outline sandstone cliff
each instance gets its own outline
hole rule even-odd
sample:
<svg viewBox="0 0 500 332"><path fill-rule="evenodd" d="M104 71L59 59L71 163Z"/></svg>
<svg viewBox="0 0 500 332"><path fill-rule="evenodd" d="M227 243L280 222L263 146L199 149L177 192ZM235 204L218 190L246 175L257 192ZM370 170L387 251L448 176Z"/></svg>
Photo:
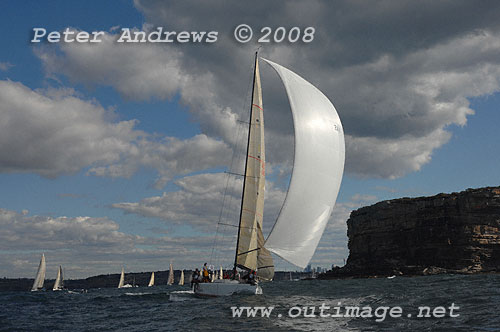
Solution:
<svg viewBox="0 0 500 332"><path fill-rule="evenodd" d="M429 274L446 272L465 273L496 271L500 273L500 186L476 189L469 189L460 193L442 194L430 197L404 198L385 201L353 211L348 221L349 257L345 267L329 273L330 276L363 276L405 274Z"/></svg>

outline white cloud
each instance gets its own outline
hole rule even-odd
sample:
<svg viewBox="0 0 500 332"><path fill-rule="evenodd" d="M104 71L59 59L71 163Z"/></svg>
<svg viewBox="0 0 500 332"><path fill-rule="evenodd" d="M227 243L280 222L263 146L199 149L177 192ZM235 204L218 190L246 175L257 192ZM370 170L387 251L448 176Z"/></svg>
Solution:
<svg viewBox="0 0 500 332"><path fill-rule="evenodd" d="M111 205L128 213L134 213L142 216L163 219L167 224L187 225L206 232L214 232L220 215L225 191L227 195L224 202L224 211L221 222L228 224L237 225L238 216L241 197L242 180L232 175L220 173L206 173L191 176L187 176L174 182L180 189L172 192L166 192L159 196L145 198L138 202L130 202L118 203ZM265 231L269 231L271 226L274 222L286 194L268 182L266 188L264 220Z"/></svg>
<svg viewBox="0 0 500 332"><path fill-rule="evenodd" d="M447 142L451 135L445 131L440 129L428 136L417 138L411 136L401 137L397 139L381 139L374 137L355 137L347 136L346 143L346 148L349 152L346 157L346 163L350 165L351 172L363 177L381 177L393 179L404 175L410 171L414 172L419 170L425 164L430 162L432 151Z"/></svg>
<svg viewBox="0 0 500 332"><path fill-rule="evenodd" d="M129 177L134 173L142 166L147 166L156 169L159 174L156 184L156 188L161 188L176 175L181 174L185 174L209 168L226 165L229 161L230 151L227 145L220 141L212 139L203 134L200 134L188 139L182 140L172 137L168 137L159 142L154 142L144 139L136 141L136 149L131 150L129 154L123 157L119 163L103 166L91 168L88 173L99 176L124 177Z"/></svg>
<svg viewBox="0 0 500 332"><path fill-rule="evenodd" d="M341 116L346 132L347 155L346 172L364 177L397 178L418 170L431 160L433 151L449 141L450 135L446 128L451 125L464 126L473 112L467 98L499 92L500 65L500 35L492 29L478 32L465 31L421 48L410 48L405 52L382 53L378 50L364 60L337 65L332 62L330 56L340 46L330 41L322 46L332 48L330 53L310 45L295 49L289 45L267 45L262 54L292 68L311 81L332 98ZM79 83L111 85L125 97L139 100L171 98L176 94L200 123L201 130L210 137L219 137L232 147L236 144L236 122L247 110L244 98L249 66L242 66L243 59L251 60L249 48L228 41L223 35L214 47L145 44L135 45L120 45L113 41L118 35L106 33L103 42L97 45L62 44L59 54L43 47L37 52L50 75L62 74ZM269 164L289 163L293 155L290 116L282 89L263 67L264 97L266 112L266 132ZM154 24L179 23L178 30L190 21L197 27L196 12L177 12L158 10L168 4L136 2L138 6ZM290 16L295 5L290 5L286 12ZM223 30L225 24L213 22ZM328 38L318 31L318 38ZM324 21L324 30L330 26ZM174 21L166 22L166 17Z"/></svg>
<svg viewBox="0 0 500 332"><path fill-rule="evenodd" d="M222 200L226 185L227 175L219 173L211 173L185 177L175 182L179 187L177 191L165 193L161 196L150 197L134 203L117 203L112 206L126 212L148 217L163 219L167 225L188 225L201 232L214 232L221 212ZM347 245L347 221L351 211L377 199L375 196L356 194L347 202L337 202L329 222L322 237L317 250L311 261L313 265L331 266L331 264L341 265L348 254ZM285 197L285 192L275 187L271 183L267 183L264 218L264 233L267 234L270 230L276 219ZM223 214L222 223L237 225L239 209L242 181L233 177L228 177L232 179L228 184L227 195ZM221 259L226 259L231 256L231 250L234 250L235 236L235 228L222 225L218 229L219 233L217 245L218 255ZM283 260L276 258L277 266L283 269ZM208 244L203 250L210 251L214 242ZM285 268L291 268L287 263Z"/></svg>
<svg viewBox="0 0 500 332"><path fill-rule="evenodd" d="M0 81L0 114L2 118L0 125L0 172L33 172L48 177L55 177L64 173L73 173L88 165L96 163L110 163L118 161L121 155L128 152L132 147L130 142L140 137L143 133L133 129L136 121L123 121L114 123L109 120L113 115L113 111L105 109L94 101L85 101L76 97L73 91L69 89L37 91L32 90L20 83L9 81Z"/></svg>
<svg viewBox="0 0 500 332"><path fill-rule="evenodd" d="M20 83L9 81L0 81L0 115L2 119L0 123L0 172L34 172L46 177L56 177L62 174L77 172L83 168L90 167L89 174L104 176L130 176L141 167L151 167L159 172L158 185L162 186L175 175L188 173L227 164L229 149L223 142L208 137L202 134L183 140L172 137L166 137L160 140L134 128L137 120L123 121L113 121L115 114L112 109L105 109L95 101L80 99L72 89L51 89L34 91Z"/></svg>
<svg viewBox="0 0 500 332"><path fill-rule="evenodd" d="M45 253L47 261L47 278L54 278L57 266L62 265L70 278L86 277L100 273L118 273L123 265L129 271L167 270L166 262L170 257L176 264L177 268L189 268L200 266L203 259L207 259L207 249L213 244L213 236L209 235L192 237L147 237L127 234L120 231L118 223L108 218L78 217L60 217L34 216L0 208L0 275L10 277L34 277L41 253Z"/></svg>

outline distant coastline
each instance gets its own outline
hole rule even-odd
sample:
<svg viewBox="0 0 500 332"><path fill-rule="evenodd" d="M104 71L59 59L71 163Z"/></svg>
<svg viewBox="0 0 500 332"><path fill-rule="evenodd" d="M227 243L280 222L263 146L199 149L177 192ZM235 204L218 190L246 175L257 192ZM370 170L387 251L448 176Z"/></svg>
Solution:
<svg viewBox="0 0 500 332"><path fill-rule="evenodd" d="M71 279L63 281L66 289L82 289L105 288L116 288L120 278L119 272L114 274L100 275L90 277L83 279ZM32 278L0 278L0 291L28 291L31 289L34 279ZM125 273L125 283L132 284L134 281L137 286L147 286L152 272L139 272L135 273ZM291 275L291 279L304 279L311 276L311 272L303 272L275 271L275 280L289 280ZM167 285L169 270L163 271L155 271L155 285ZM52 289L55 279L46 279L44 283L45 289ZM185 278L185 284L189 285L192 270L184 270ZM174 270L174 277L176 284L180 277L181 270Z"/></svg>

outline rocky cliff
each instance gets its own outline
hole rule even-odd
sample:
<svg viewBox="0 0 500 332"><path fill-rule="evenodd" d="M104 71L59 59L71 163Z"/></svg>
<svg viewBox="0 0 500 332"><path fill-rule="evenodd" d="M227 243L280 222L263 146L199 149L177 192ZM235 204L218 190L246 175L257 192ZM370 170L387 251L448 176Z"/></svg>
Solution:
<svg viewBox="0 0 500 332"><path fill-rule="evenodd" d="M402 274L429 274L446 272L465 273L500 271L500 186L476 189L469 189L460 193L442 194L430 197L404 198L385 201L353 211L348 221L349 255L346 266L331 273L329 275L364 276Z"/></svg>

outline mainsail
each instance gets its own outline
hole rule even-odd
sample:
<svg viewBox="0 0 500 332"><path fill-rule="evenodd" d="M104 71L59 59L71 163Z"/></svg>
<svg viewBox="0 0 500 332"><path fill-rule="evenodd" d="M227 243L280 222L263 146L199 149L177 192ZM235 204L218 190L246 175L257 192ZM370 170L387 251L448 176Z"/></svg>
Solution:
<svg viewBox="0 0 500 332"><path fill-rule="evenodd" d="M63 275L62 267L60 265L58 271L57 275L53 288L54 291L58 290L62 290L64 286Z"/></svg>
<svg viewBox="0 0 500 332"><path fill-rule="evenodd" d="M122 269L119 282L118 287L118 288L122 288L124 285L124 278L125 280L124 273L124 269L122 266Z"/></svg>
<svg viewBox="0 0 500 332"><path fill-rule="evenodd" d="M43 289L45 275L46 269L46 265L44 253L42 253L41 259L39 265L35 279L31 291L35 291Z"/></svg>
<svg viewBox="0 0 500 332"><path fill-rule="evenodd" d="M154 286L154 282L155 278L154 272L152 272L151 277L149 282L148 287Z"/></svg>
<svg viewBox="0 0 500 332"><path fill-rule="evenodd" d="M235 266L248 270L257 270L259 278L272 280L274 273L274 268L272 258L268 250L264 249L264 238L262 232L262 225L264 205L265 179L265 151L263 107L260 74L257 53L255 59L253 90L252 96L247 151L242 199L236 255Z"/></svg>
<svg viewBox="0 0 500 332"><path fill-rule="evenodd" d="M169 273L168 278L167 285L171 285L174 284L174 273L172 263L170 263L169 269Z"/></svg>
<svg viewBox="0 0 500 332"><path fill-rule="evenodd" d="M182 269L180 277L178 284L179 285L181 286L184 285L184 272Z"/></svg>
<svg viewBox="0 0 500 332"><path fill-rule="evenodd" d="M314 86L295 73L273 62L264 59L279 75L285 87L292 110L295 136L295 145L294 166L287 195L279 216L272 230L265 243L265 247L291 263L303 268L307 265L315 251L334 207L340 186L344 167L345 151L343 128L336 110L328 98Z"/></svg>

